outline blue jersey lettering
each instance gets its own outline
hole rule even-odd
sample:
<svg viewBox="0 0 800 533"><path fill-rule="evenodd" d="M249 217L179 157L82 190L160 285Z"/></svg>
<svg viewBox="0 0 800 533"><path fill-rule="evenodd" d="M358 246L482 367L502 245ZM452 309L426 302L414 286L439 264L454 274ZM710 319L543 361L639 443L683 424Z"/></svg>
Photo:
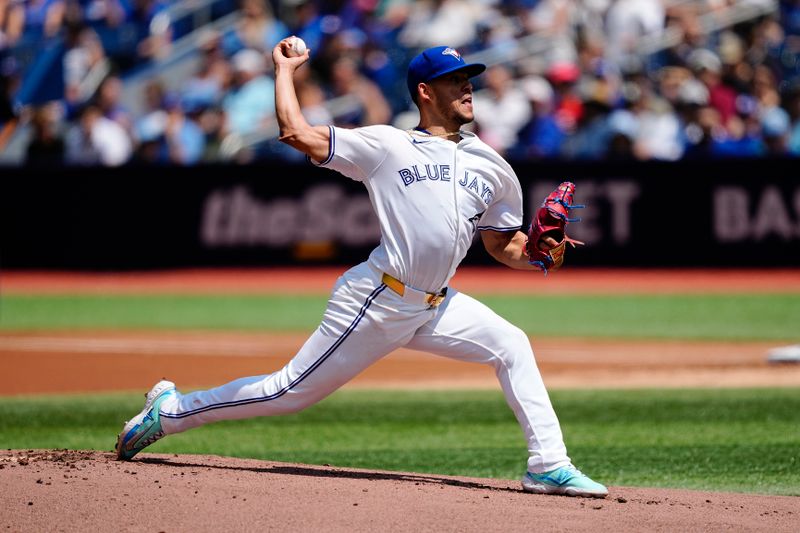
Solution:
<svg viewBox="0 0 800 533"><path fill-rule="evenodd" d="M412 165L407 168L399 169L398 174L406 187L417 181L423 181L425 180L450 182L450 165L424 164L424 170L421 170L421 165Z"/></svg>
<svg viewBox="0 0 800 533"><path fill-rule="evenodd" d="M399 170L399 172L400 176L405 186L407 186L414 182L414 177L410 171L406 168Z"/></svg>

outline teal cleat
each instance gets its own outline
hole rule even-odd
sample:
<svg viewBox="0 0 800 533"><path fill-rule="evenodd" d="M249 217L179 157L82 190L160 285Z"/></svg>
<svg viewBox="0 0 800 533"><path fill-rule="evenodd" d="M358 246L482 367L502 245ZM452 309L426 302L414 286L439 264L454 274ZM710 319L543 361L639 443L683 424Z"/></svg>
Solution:
<svg viewBox="0 0 800 533"><path fill-rule="evenodd" d="M572 465L567 465L548 472L538 474L527 472L522 479L523 490L539 494L558 494L572 496L603 498L607 496L608 490L605 486L592 480Z"/></svg>
<svg viewBox="0 0 800 533"><path fill-rule="evenodd" d="M130 460L140 451L164 436L160 421L159 410L161 403L167 398L176 395L175 384L169 381L161 380L146 395L146 400L143 410L131 420L125 423L122 431L118 436L116 445L117 459L122 460Z"/></svg>

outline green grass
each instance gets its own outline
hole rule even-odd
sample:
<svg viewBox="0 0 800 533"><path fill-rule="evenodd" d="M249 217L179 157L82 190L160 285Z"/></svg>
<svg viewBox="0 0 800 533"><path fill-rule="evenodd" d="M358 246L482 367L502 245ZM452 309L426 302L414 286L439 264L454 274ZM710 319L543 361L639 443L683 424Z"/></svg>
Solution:
<svg viewBox="0 0 800 533"><path fill-rule="evenodd" d="M595 391L555 391L551 394L573 462L593 477L610 485L688 488L800 496L800 391L793 389L681 390ZM315 464L511 479L520 477L527 455L520 429L499 391L369 391L344 389L303 412L280 417L221 422L169 437L148 448L148 452L213 454ZM141 408L141 393L85 396L0 397L0 448L58 448L110 450L123 421Z"/></svg>
<svg viewBox="0 0 800 533"><path fill-rule="evenodd" d="M133 328L185 329L300 330L308 331L316 327L325 308L326 297L314 295L282 296L278 295L242 296L168 295L69 295L63 296L7 295L0 299L0 329L60 329Z"/></svg>
<svg viewBox="0 0 800 533"><path fill-rule="evenodd" d="M481 296L481 300L531 335L568 334L581 337L691 339L699 340L748 340L797 341L800 321L800 294L684 295L526 296ZM325 308L326 296L307 295L295 296L256 296L98 295L62 296L6 295L0 298L0 330L95 329L100 328L129 329L181 329L309 331L316 327Z"/></svg>

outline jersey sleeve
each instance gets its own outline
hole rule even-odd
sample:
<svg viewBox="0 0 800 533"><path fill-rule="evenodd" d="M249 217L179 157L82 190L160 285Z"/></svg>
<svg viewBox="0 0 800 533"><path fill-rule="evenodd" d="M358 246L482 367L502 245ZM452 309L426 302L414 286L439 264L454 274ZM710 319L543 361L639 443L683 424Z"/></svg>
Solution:
<svg viewBox="0 0 800 533"><path fill-rule="evenodd" d="M379 127L365 127L350 129L330 126L329 156L321 162L310 160L313 164L334 170L356 181L365 181L388 155L387 139Z"/></svg>
<svg viewBox="0 0 800 533"><path fill-rule="evenodd" d="M477 227L478 230L508 231L516 231L522 227L523 205L521 188L516 174L509 167L504 173L503 185L489 204Z"/></svg>

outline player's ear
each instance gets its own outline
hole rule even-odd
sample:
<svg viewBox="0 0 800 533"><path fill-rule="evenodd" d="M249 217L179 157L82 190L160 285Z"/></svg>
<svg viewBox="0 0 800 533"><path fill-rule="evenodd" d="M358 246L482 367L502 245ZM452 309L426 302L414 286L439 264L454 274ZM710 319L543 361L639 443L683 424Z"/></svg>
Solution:
<svg viewBox="0 0 800 533"><path fill-rule="evenodd" d="M422 82L418 84L417 89L418 99L420 102L424 100L428 101L432 100L432 87L426 83Z"/></svg>

